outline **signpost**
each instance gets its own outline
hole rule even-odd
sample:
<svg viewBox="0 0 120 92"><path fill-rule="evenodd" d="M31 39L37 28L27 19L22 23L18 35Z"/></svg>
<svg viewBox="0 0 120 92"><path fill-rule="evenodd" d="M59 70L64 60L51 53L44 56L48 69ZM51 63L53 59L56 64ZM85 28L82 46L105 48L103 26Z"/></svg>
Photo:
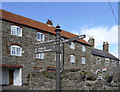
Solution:
<svg viewBox="0 0 120 92"><path fill-rule="evenodd" d="M61 54L60 48L60 44L63 44L63 73L64 71L64 43L66 43L71 42L76 40L85 38L85 35L82 35L75 37L64 40L63 38L61 42L61 34L60 34L62 30L61 31L60 26L56 26L55 33L56 31L56 39L54 40L47 41L43 42L39 42L35 44L41 44L43 45L40 45L44 47L39 47L36 52L37 53L45 53L52 52L56 52L56 90L61 90L61 86L60 75L60 52ZM45 46L46 44L50 44L48 43L55 43L53 45L49 46Z"/></svg>

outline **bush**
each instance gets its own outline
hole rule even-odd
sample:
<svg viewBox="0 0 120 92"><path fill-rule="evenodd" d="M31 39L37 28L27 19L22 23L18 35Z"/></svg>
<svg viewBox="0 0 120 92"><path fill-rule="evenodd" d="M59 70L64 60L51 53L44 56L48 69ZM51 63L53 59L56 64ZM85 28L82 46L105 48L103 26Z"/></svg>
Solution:
<svg viewBox="0 0 120 92"><path fill-rule="evenodd" d="M88 75L87 78L87 80L94 81L96 80L95 76L93 75Z"/></svg>

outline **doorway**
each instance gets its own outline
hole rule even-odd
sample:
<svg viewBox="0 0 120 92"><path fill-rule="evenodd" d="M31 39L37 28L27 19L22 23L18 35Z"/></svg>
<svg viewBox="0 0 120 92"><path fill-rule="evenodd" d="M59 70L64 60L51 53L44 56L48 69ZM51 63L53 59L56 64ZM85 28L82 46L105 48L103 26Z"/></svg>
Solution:
<svg viewBox="0 0 120 92"><path fill-rule="evenodd" d="M9 70L9 84L13 84L13 74L14 70Z"/></svg>

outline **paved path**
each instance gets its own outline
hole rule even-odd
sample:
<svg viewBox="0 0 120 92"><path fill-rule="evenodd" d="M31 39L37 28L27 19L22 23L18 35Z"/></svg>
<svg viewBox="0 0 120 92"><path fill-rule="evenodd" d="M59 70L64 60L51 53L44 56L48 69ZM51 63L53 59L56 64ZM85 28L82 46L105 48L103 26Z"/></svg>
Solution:
<svg viewBox="0 0 120 92"><path fill-rule="evenodd" d="M7 86L2 86L2 91L4 92L8 92L8 90L14 92L12 91L16 92L19 91L20 92L24 92L22 91L27 92L28 91L28 87L20 86L16 86L11 85Z"/></svg>

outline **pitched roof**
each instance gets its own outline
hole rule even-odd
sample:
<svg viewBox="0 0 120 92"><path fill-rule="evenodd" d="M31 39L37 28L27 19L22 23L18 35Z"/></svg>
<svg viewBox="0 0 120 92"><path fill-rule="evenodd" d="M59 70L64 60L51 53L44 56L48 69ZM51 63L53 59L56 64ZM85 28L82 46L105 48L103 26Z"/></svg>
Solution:
<svg viewBox="0 0 120 92"><path fill-rule="evenodd" d="M51 33L56 34L54 30L57 28L53 27L50 27L45 24L31 19L18 15L15 14L4 10L0 9L0 12L2 12L2 15L0 15L0 19L1 17L2 19L14 22L25 25L39 29L46 31ZM62 30L61 35L62 36L68 38L70 38L78 36L78 35L73 34L69 32ZM88 44L85 40L81 39L78 39L80 40L76 40L82 43L90 46L90 44Z"/></svg>
<svg viewBox="0 0 120 92"><path fill-rule="evenodd" d="M93 48L91 54L94 55L103 57L113 59L119 61L119 59L111 54L105 51L104 51L97 49Z"/></svg>

